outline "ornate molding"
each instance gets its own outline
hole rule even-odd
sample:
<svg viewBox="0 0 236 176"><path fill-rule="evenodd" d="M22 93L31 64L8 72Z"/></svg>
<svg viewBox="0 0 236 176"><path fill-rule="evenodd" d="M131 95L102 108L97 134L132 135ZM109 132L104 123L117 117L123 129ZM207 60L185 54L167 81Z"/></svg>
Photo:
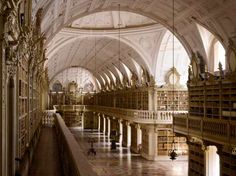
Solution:
<svg viewBox="0 0 236 176"><path fill-rule="evenodd" d="M17 66L15 65L8 65L7 68L7 72L9 77L14 77L16 74L17 70Z"/></svg>
<svg viewBox="0 0 236 176"><path fill-rule="evenodd" d="M229 39L228 49L227 50L226 56L228 68L229 71L228 72L229 77L231 74L234 77L236 74L236 47L232 39Z"/></svg>
<svg viewBox="0 0 236 176"><path fill-rule="evenodd" d="M203 140L199 138L195 137L191 137L189 140L189 142L201 145L201 149L204 151L208 149L207 148L206 145L205 145Z"/></svg>

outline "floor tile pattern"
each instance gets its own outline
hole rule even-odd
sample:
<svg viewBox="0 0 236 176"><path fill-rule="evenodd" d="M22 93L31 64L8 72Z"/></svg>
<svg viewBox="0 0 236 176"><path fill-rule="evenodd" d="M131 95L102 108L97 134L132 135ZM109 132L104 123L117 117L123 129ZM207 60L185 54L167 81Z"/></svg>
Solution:
<svg viewBox="0 0 236 176"><path fill-rule="evenodd" d="M183 161L177 160L173 162L169 160L157 161L149 161L142 158L139 154L132 154L128 148L120 147L118 143L118 148L115 150L110 150L110 141L108 137L96 131L86 130L83 131L78 129L73 128L71 130L87 158L92 165L94 170L98 173L99 176L187 176L188 168L188 161ZM87 152L91 145L88 141L92 138L95 140L94 147L96 150L96 156L88 155Z"/></svg>

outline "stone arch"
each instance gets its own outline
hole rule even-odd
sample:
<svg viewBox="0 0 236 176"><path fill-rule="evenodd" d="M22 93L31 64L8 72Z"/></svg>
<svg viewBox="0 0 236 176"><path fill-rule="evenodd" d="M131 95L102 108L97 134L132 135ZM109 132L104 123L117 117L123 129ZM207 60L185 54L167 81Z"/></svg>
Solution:
<svg viewBox="0 0 236 176"><path fill-rule="evenodd" d="M93 9L93 10L86 13L83 13L72 16L65 24L64 22L64 26L60 26L58 28L52 35L48 37L48 39L46 43L47 44L53 39L56 34L60 32L63 28L63 27L68 25L72 23L75 20L79 18L85 17L85 16L96 13L106 11L113 11L118 10L118 7L111 6L111 7L104 8L101 10L97 9ZM121 11L125 11L134 13L145 16L161 24L165 27L170 31L173 32L173 27L165 20L155 15L145 12L140 11L140 9L136 9L127 7L127 6L125 7L121 5L120 8ZM192 55L192 51L193 52L191 47L184 37L177 31L175 29L175 36L177 37L184 47L189 55L190 56Z"/></svg>
<svg viewBox="0 0 236 176"><path fill-rule="evenodd" d="M151 73L152 75L152 70L150 65L148 63L145 58L149 57L143 53L145 53L140 47L135 44L131 42L127 39L121 37L120 40L123 44L127 45L135 51L135 53L137 53L141 60L140 61L142 66L146 68L150 75ZM47 53L47 57L49 57L49 59L58 51L66 45L71 43L79 39L82 39L88 37L92 37L91 35L87 34L85 35L81 35L77 37L71 38L70 38L66 41L65 41L61 44L56 47L53 48L53 51L50 51ZM119 40L118 37L119 36L103 36L108 38L115 39L117 41ZM49 61L49 60L45 62L45 67ZM93 35L99 37L102 35L96 34L98 35ZM133 70L135 70L134 68Z"/></svg>

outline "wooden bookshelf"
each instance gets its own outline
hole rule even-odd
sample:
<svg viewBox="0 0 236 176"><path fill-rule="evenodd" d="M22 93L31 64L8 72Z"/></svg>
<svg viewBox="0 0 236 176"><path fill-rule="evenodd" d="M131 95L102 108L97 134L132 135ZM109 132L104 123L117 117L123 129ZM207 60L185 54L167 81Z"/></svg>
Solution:
<svg viewBox="0 0 236 176"><path fill-rule="evenodd" d="M236 83L230 81L224 80L216 80L213 82L207 81L203 81L197 84L188 84L189 90L189 114L192 116L199 116L199 118L206 118L225 119L229 119L229 117L233 117L236 116L236 106L234 106L236 103ZM235 117L230 119L235 120Z"/></svg>
<svg viewBox="0 0 236 176"><path fill-rule="evenodd" d="M221 167L221 175L228 176L236 175L236 166L235 168L236 160L236 156L234 155L230 155L228 150L228 152L221 151L223 152L220 153Z"/></svg>
<svg viewBox="0 0 236 176"><path fill-rule="evenodd" d="M200 144L198 144L190 143L189 146L189 175L195 175L202 176L206 175L203 173L205 173L204 164L205 163L204 154L205 151L203 151Z"/></svg>
<svg viewBox="0 0 236 176"><path fill-rule="evenodd" d="M173 132L169 130L158 130L157 142L158 142L157 150L157 154L160 155L168 155L169 153L173 148L176 149L177 153L180 155L186 155L188 150L188 147L186 143L186 138L184 137L179 137L173 136ZM174 139L174 147L173 144L173 137Z"/></svg>
<svg viewBox="0 0 236 176"><path fill-rule="evenodd" d="M18 132L19 136L18 141L19 150L19 155L21 158L24 154L26 149L27 140L28 136L27 131L28 131L27 127L28 123L27 124L28 118L28 64L25 58L22 58L18 64L18 117L19 123Z"/></svg>
<svg viewBox="0 0 236 176"><path fill-rule="evenodd" d="M174 90L168 89L162 88L164 89L158 89L157 92L157 110L169 110L184 111L188 110L188 91L186 90Z"/></svg>
<svg viewBox="0 0 236 176"><path fill-rule="evenodd" d="M124 90L119 90L107 92L101 92L95 95L98 101L97 104L101 106L115 107L120 108L133 109L144 110L148 110L148 88L144 87L145 88L139 87L141 88L131 88Z"/></svg>

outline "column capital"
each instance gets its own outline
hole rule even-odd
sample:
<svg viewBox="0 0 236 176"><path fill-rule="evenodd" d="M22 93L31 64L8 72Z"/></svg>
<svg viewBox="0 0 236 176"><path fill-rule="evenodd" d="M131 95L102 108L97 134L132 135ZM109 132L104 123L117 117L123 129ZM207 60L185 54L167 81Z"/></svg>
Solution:
<svg viewBox="0 0 236 176"><path fill-rule="evenodd" d="M131 123L131 122L126 120L122 120L122 123L125 125L129 126Z"/></svg>
<svg viewBox="0 0 236 176"><path fill-rule="evenodd" d="M131 125L131 122L130 121L126 121L126 125L129 126Z"/></svg>
<svg viewBox="0 0 236 176"><path fill-rule="evenodd" d="M141 129L141 128L140 124L136 123L134 124L136 129Z"/></svg>
<svg viewBox="0 0 236 176"><path fill-rule="evenodd" d="M201 149L204 151L207 151L208 149L207 145L209 145L201 139L197 137L191 137L189 138L191 139L187 140L187 144L192 143L193 143L201 145Z"/></svg>
<svg viewBox="0 0 236 176"><path fill-rule="evenodd" d="M14 65L7 65L7 72L9 76L10 77L14 77L15 76L17 71L17 67Z"/></svg>

